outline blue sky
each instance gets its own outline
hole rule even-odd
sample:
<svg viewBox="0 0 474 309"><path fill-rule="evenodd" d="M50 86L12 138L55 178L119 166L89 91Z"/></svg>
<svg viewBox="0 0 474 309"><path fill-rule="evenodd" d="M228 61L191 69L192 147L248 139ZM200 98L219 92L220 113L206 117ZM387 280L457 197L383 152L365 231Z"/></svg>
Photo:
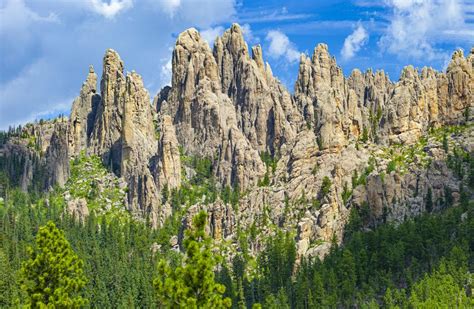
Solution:
<svg viewBox="0 0 474 309"><path fill-rule="evenodd" d="M188 27L196 27L209 42L236 21L243 27L248 45L262 44L265 60L269 62L275 75L292 91L297 74L299 53L311 54L317 43L326 43L347 76L353 68L368 69L382 69L388 72L392 80L397 80L402 67L410 63L420 67L427 65L440 70L445 68L453 51L462 47L467 53L474 44L474 0L374 0L278 1L212 0L0 0L0 129L41 118L51 117L60 113L68 114L73 98L77 96L91 64L101 73L101 61L106 48L112 48L118 51L125 63L126 70L141 73L152 98L170 79L171 68L170 64L171 52L177 35Z"/></svg>

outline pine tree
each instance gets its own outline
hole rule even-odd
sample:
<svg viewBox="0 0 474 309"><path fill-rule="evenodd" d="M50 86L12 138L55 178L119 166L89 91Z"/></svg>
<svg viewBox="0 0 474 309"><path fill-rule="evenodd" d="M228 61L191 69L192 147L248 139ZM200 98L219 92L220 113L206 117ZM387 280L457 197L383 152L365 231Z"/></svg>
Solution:
<svg viewBox="0 0 474 309"><path fill-rule="evenodd" d="M431 212L433 208L433 200L432 191L431 187L429 187L427 192L426 199L426 210L429 212Z"/></svg>
<svg viewBox="0 0 474 309"><path fill-rule="evenodd" d="M340 285L341 296L344 296L345 301L347 306L353 302L356 284L355 264L354 259L352 254L349 250L345 250L342 255L342 259L338 268L339 273Z"/></svg>
<svg viewBox="0 0 474 309"><path fill-rule="evenodd" d="M83 273L83 262L75 253L72 249L63 232L57 228L53 222L49 221L45 226L40 228L36 238L36 248L28 248L29 259L22 264L21 275L22 289L26 292L27 298L27 306L35 308L43 306L65 308L78 308L83 306L88 302L80 294L81 289L86 285L86 278Z"/></svg>
<svg viewBox="0 0 474 309"><path fill-rule="evenodd" d="M13 306L13 300L16 293L15 288L15 282L14 273L9 261L6 255L3 251L3 249L0 249L0 308L5 308Z"/></svg>
<svg viewBox="0 0 474 309"><path fill-rule="evenodd" d="M411 307L418 308L472 308L474 305L474 300L472 297L468 297L464 288L455 283L456 281L451 274L447 272L446 265L443 261L438 270L435 270L433 274L427 275L420 281L413 286L411 290L411 295L409 301Z"/></svg>
<svg viewBox="0 0 474 309"><path fill-rule="evenodd" d="M222 297L225 291L224 286L215 282L214 275L214 267L217 261L211 250L211 240L205 233L205 225L207 216L205 212L201 211L193 220L193 226L190 230L186 231L186 236L183 243L185 251L185 257L182 265L173 270L165 260L161 260L158 267L158 271L159 277L154 280L154 285L157 295L158 301L160 306L166 308L227 308L231 306L231 299Z"/></svg>

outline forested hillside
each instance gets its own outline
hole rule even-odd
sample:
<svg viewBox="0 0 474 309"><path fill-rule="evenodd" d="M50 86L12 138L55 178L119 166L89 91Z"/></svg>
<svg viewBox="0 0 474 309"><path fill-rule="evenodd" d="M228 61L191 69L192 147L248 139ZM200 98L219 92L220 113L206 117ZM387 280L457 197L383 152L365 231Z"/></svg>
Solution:
<svg viewBox="0 0 474 309"><path fill-rule="evenodd" d="M474 261L474 203L464 199L459 205L409 220L397 226L390 224L383 225L371 231L361 230L364 214L353 210L343 245L333 244L329 255L322 261L317 258L296 262L294 234L281 232L267 239L266 249L255 259L251 259L244 253L236 255L231 261L225 261L220 255L219 250L213 250L212 256L202 257L212 266L215 260L220 266L216 269L216 281L226 286L224 296L231 298L233 307L251 306L258 303L264 308L286 308L350 307L356 304L362 307L427 307L440 306L466 308L473 306L472 289ZM27 247L34 245L39 229L51 220L63 231L73 250L84 263L85 286L78 293L93 307L108 308L152 307L157 305L163 291L154 289L153 280L163 280L163 272L159 271L158 262L163 259L173 268L182 263L182 255L167 245L166 230L151 230L144 224L133 220L122 221L114 217L109 221L91 214L82 224L63 211L64 203L59 199L35 198L18 190L9 191L9 199L1 204L0 210L1 222L0 282L1 290L0 305L5 308L24 302L28 299L20 284L22 279L21 264L28 260ZM169 247L160 251L161 243Z"/></svg>

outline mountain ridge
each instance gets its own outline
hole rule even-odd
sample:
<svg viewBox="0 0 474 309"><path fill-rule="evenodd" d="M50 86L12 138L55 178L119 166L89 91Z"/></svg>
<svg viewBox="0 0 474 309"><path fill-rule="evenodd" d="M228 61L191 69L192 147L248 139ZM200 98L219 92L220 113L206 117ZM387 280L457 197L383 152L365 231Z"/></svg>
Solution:
<svg viewBox="0 0 474 309"><path fill-rule="evenodd" d="M69 162L82 152L100 157L107 168L128 184L126 208L135 216L149 219L153 228L161 227L174 210L164 195L188 183L196 174L196 168L185 163L183 155L208 159L211 165L210 172L219 191L231 187L242 195L236 207L219 198L211 202L198 202L186 209L183 226L200 208L208 211L210 229L215 239L236 241L238 228L249 229L255 225L265 234L280 228L296 230L298 256L322 256L326 254L334 237L340 242L352 208L370 207L371 223L388 220L402 220L426 211L426 198L430 191L436 208L441 208L449 193L456 202L463 179L451 171L447 159L455 149L473 155L472 119L474 104L474 47L466 58L462 51L455 51L445 74L426 67L419 72L411 66L405 67L398 82L392 82L383 71L361 73L356 69L346 78L325 44L317 44L311 57L301 56L294 94L290 93L273 75L259 45L252 47L250 52L239 26L235 23L216 40L212 49L194 28L189 29L178 35L172 58L172 82L155 96L152 104L140 76L134 72L124 73L124 64L117 52L110 49L104 54L102 78L98 89L96 71L91 67L78 97L73 102L70 118L28 126L20 131L29 141L5 141L0 149L5 166L12 160L20 160L17 170L8 170L10 178L18 177L24 191L40 176L41 190L64 186L69 176ZM443 133L451 147L446 152L435 133L444 127L449 128ZM251 251L261 251L262 240L255 239Z"/></svg>

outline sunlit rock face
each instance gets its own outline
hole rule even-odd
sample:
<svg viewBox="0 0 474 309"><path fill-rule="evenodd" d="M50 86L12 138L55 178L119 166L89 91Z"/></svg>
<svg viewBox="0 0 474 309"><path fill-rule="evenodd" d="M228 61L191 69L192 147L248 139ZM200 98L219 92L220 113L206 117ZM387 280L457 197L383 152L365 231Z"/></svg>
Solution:
<svg viewBox="0 0 474 309"><path fill-rule="evenodd" d="M149 221L153 227L159 227L172 212L167 194L189 183L193 171L182 158L207 158L211 163L211 173L217 191L230 187L242 195L235 206L218 199L211 203L198 202L189 208L183 220L184 227L198 210L205 209L209 217L209 233L218 241L229 240L236 243L237 227L245 230L255 226L261 232L248 247L255 255L263 248L264 238L280 229L295 230L299 256L322 256L327 253L333 238L341 242L352 207L369 207L371 215L366 224L373 225L388 220L400 221L425 211L425 198L429 188L434 200L442 199L446 187L458 195L459 182L446 165L447 153L441 149L440 141L428 136L431 129L450 125L470 123L474 114L474 48L466 57L460 50L454 53L445 73L428 68L417 69L412 66L404 67L399 81L393 83L383 71L354 71L346 78L325 44L317 44L311 56L302 54L293 95L274 76L259 45L248 48L239 25L235 24L218 37L212 49L195 28L185 30L177 38L172 57L172 85L165 87L154 97L153 104L139 73L124 73L125 65L116 51L110 49L105 52L99 89L97 76L92 66L72 106L69 119L25 126L23 137L0 146L0 155L8 160L16 157L23 162L21 170L10 172L19 177L21 187L26 191L38 175L40 166L48 171L42 184L45 189L65 185L69 175L69 161L82 153L99 156L106 167L127 186L126 208L137 218ZM472 131L468 129L457 138L453 136L450 142L472 153ZM88 214L87 205L75 199L67 208L83 217ZM391 157L399 151L404 167L389 169Z"/></svg>

